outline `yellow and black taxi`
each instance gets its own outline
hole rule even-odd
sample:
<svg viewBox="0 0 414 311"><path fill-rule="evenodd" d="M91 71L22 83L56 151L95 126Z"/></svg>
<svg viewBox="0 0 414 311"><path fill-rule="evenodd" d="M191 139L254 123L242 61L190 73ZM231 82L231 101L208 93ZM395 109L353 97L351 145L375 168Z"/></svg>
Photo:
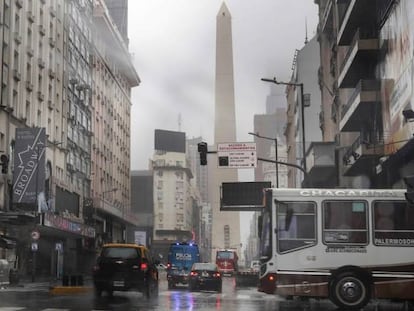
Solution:
<svg viewBox="0 0 414 311"><path fill-rule="evenodd" d="M135 244L112 243L108 244L104 244L93 269L93 282L96 296L101 296L104 291L111 297L114 291L125 291L136 290L141 292L148 298L158 294L158 271L156 266L157 262L153 260L147 247Z"/></svg>

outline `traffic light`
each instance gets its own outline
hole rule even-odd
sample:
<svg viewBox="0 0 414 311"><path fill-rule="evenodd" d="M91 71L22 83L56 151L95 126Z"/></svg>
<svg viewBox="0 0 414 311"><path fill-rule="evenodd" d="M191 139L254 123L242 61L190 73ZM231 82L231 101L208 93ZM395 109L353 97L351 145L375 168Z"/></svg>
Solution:
<svg viewBox="0 0 414 311"><path fill-rule="evenodd" d="M200 155L200 165L207 165L207 159L208 147L206 142L201 142L199 143L198 144L198 151Z"/></svg>
<svg viewBox="0 0 414 311"><path fill-rule="evenodd" d="M9 157L7 155L3 154L0 157L0 164L2 167L2 171L1 169L2 174L7 174L8 172Z"/></svg>
<svg viewBox="0 0 414 311"><path fill-rule="evenodd" d="M407 191L405 194L406 199L410 204L414 204L414 175L410 175L403 178L404 181L406 185Z"/></svg>

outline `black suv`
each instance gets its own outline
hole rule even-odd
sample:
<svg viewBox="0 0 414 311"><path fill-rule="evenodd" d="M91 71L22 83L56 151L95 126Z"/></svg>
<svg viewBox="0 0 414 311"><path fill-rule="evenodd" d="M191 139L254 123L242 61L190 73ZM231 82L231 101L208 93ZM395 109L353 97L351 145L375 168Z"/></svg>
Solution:
<svg viewBox="0 0 414 311"><path fill-rule="evenodd" d="M145 246L133 244L125 244L113 243L104 245L95 265L93 269L93 278L96 296L101 296L102 292L106 291L110 297L113 295L113 291L122 291L137 290L141 292L148 298L158 294L158 271L156 267L157 262L153 261L148 250Z"/></svg>

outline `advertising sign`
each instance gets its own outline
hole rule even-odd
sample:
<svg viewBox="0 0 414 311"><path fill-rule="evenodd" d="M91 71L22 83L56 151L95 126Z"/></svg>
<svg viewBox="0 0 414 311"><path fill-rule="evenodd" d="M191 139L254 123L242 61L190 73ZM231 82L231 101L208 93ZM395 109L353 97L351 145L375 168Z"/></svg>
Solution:
<svg viewBox="0 0 414 311"><path fill-rule="evenodd" d="M143 245L146 246L146 232L144 231L135 231L134 234L134 240L135 244L139 245Z"/></svg>
<svg viewBox="0 0 414 311"><path fill-rule="evenodd" d="M410 122L405 122L403 114L404 110L414 109L413 102L414 94L413 89L414 65L413 61L414 45L414 25L412 21L414 17L414 1L408 0L402 0L395 5L390 15L387 19L379 34L380 40L380 44L386 52L379 65L379 77L382 83L381 92L381 99L383 103L383 116L385 139L385 154L392 154L396 152L412 137L413 133Z"/></svg>
<svg viewBox="0 0 414 311"><path fill-rule="evenodd" d="M23 203L36 204L37 198L41 193L44 194L45 178L45 165L46 139L45 128L16 128L15 141L15 147L13 183L13 201L16 203Z"/></svg>

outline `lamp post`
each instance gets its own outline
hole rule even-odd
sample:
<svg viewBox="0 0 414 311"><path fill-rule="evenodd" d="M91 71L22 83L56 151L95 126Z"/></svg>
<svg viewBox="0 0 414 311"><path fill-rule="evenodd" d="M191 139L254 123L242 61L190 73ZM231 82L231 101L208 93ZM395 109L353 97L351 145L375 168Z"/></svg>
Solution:
<svg viewBox="0 0 414 311"><path fill-rule="evenodd" d="M247 134L251 135L255 136L255 137L274 141L275 147L275 166L276 184L276 188L279 188L278 163L278 142L276 137L274 138L272 138L264 136L259 135L259 133L256 133L250 132Z"/></svg>
<svg viewBox="0 0 414 311"><path fill-rule="evenodd" d="M296 86L300 87L301 113L302 141L303 162L303 166L305 173L307 170L306 165L305 152L306 154L305 137L305 121L304 110L305 106L304 99L303 83L297 83L285 82L277 81L275 77L272 79L262 78L261 80L265 82L269 82L280 85L285 85Z"/></svg>

